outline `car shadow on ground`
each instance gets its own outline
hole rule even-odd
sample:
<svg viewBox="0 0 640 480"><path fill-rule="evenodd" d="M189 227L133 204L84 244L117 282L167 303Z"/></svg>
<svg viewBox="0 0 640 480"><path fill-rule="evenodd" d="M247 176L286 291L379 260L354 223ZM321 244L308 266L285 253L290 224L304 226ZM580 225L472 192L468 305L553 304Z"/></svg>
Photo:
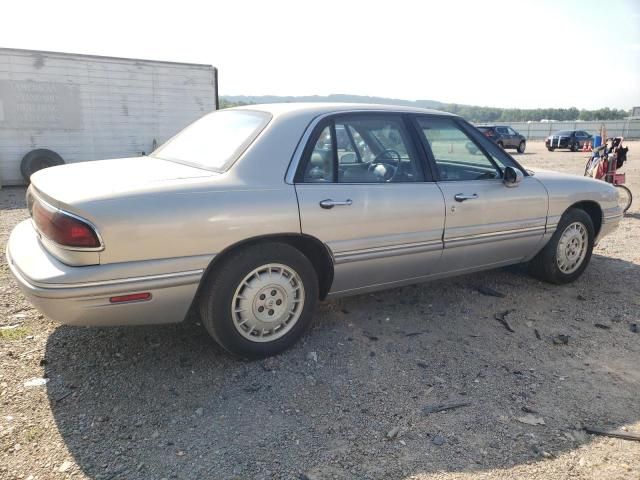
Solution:
<svg viewBox="0 0 640 480"><path fill-rule="evenodd" d="M531 279L517 267L323 303L313 329L291 351L274 358L252 362L233 359L218 349L195 320L172 326L102 329L59 327L49 338L46 350L49 402L61 436L85 474L95 479L132 478L396 478L423 472L464 471L504 468L563 454L591 440L581 429L585 423L614 428L640 419L638 357L638 335L630 329L640 287L640 266L596 255L580 281L568 286L551 286ZM428 413L428 408L449 402L468 404L442 413ZM519 422L527 414L544 420L545 426ZM513 333L494 318L496 313L507 319ZM568 344L554 343L557 334L568 335Z"/></svg>

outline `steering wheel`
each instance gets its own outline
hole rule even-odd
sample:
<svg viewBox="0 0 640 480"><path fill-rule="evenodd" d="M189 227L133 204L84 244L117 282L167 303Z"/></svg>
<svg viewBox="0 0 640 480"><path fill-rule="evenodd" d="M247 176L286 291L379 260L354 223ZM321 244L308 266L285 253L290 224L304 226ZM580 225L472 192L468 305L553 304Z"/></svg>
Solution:
<svg viewBox="0 0 640 480"><path fill-rule="evenodd" d="M401 161L401 157L400 153L392 149L383 149L374 159L368 167L368 172L380 179L387 182L391 181L400 170ZM389 161L394 161L396 164L389 163ZM381 161L384 159L388 161Z"/></svg>

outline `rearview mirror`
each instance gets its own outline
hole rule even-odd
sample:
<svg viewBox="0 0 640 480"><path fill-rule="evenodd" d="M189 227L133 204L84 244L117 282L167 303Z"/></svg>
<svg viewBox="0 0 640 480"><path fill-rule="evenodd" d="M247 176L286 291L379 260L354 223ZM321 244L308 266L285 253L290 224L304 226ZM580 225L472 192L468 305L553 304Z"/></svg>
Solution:
<svg viewBox="0 0 640 480"><path fill-rule="evenodd" d="M514 187L518 185L522 180L524 176L522 172L518 169L508 165L505 169L503 177L503 183L508 187Z"/></svg>

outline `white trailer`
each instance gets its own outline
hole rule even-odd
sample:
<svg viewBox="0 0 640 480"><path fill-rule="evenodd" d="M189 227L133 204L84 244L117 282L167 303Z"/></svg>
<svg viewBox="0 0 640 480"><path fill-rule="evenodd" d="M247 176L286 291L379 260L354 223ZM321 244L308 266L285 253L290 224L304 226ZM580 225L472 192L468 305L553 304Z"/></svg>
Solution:
<svg viewBox="0 0 640 480"><path fill-rule="evenodd" d="M217 71L212 65L192 64L26 50L0 48L0 185L27 184L30 174L41 168L61 163L139 156L149 152L202 115L218 108Z"/></svg>

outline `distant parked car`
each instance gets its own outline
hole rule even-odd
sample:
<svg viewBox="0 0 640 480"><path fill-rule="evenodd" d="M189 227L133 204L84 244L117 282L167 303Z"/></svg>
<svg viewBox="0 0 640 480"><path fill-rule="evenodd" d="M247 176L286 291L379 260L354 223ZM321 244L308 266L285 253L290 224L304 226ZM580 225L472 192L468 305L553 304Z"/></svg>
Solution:
<svg viewBox="0 0 640 480"><path fill-rule="evenodd" d="M485 125L481 125L476 127L488 138L492 140L504 149L509 148L515 148L520 153L524 153L526 146L526 138L509 126Z"/></svg>
<svg viewBox="0 0 640 480"><path fill-rule="evenodd" d="M568 149L575 152L580 150L587 143L592 141L593 136L584 131L572 130L564 130L555 133L546 138L545 145L549 151L553 151L557 148Z"/></svg>
<svg viewBox="0 0 640 480"><path fill-rule="evenodd" d="M203 326L226 350L248 358L275 354L292 345L311 323L317 300L372 291L526 262L536 277L559 285L577 279L587 267L595 242L616 228L622 216L615 187L605 182L581 176L529 171L459 116L416 108L319 103L251 106L223 110L205 115L148 156L62 165L35 172L26 196L31 218L14 227L6 251L9 267L30 302L51 319L74 325L137 325L183 321L189 309L199 310Z"/></svg>

